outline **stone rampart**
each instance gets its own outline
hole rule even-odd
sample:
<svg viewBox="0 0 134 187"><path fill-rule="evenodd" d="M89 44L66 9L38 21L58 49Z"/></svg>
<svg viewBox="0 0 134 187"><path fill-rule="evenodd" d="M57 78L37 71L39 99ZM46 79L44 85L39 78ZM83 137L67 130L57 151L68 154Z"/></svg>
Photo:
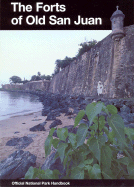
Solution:
<svg viewBox="0 0 134 187"><path fill-rule="evenodd" d="M97 86L99 81L101 81L103 85L103 89L102 94L106 97L114 98L117 97L134 97L134 25L129 26L124 28L125 37L118 41L111 40L111 34L109 35L93 47L92 49L85 53L76 60L53 77L48 91L53 93L68 94L83 94L86 96L97 96Z"/></svg>
<svg viewBox="0 0 134 187"><path fill-rule="evenodd" d="M2 85L2 89L7 90L22 90L22 86L24 85L21 84L4 84L6 85Z"/></svg>
<svg viewBox="0 0 134 187"><path fill-rule="evenodd" d="M39 81L32 81L24 84L18 85L20 84L8 84L2 85L2 89L7 90L18 90L33 91L48 91L50 83L50 81L46 80L41 80Z"/></svg>
<svg viewBox="0 0 134 187"><path fill-rule="evenodd" d="M47 91L52 93L67 94L79 94L77 95L83 94L86 96L97 96L97 88L99 81L101 82L103 87L102 91L103 97L111 98L115 98L134 97L134 25L130 25L132 26L124 27L124 32L125 36L121 40L117 41L111 39L111 34L106 37L87 52L75 60L68 66L55 75L51 81L35 81L29 82L23 85L3 85L2 89L18 89L35 91L38 90Z"/></svg>
<svg viewBox="0 0 134 187"><path fill-rule="evenodd" d="M23 85L23 90L30 91L28 90L35 91L42 90L43 91L47 91L49 87L50 81L45 80L42 80L38 81L32 81L27 83Z"/></svg>

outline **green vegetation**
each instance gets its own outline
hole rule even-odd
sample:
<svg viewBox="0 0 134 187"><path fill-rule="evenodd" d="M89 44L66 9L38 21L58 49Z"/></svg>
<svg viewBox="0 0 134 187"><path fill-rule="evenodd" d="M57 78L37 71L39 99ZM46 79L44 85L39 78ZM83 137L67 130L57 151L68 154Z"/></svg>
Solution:
<svg viewBox="0 0 134 187"><path fill-rule="evenodd" d="M22 81L20 82L24 84L30 81L23 79L25 80Z"/></svg>
<svg viewBox="0 0 134 187"><path fill-rule="evenodd" d="M58 128L57 135L59 139L53 138L53 134L56 128L51 128L48 136L45 142L45 151L46 157L50 154L52 145L57 151L55 158L60 157L61 161L66 169L66 175L63 179L123 179L134 179L134 148L132 142L134 139L134 129L124 127L124 123L120 115L117 114L117 109L114 105L109 105L105 106L103 102L94 103L88 104L85 110L80 111L75 119L74 127L78 126L77 134L69 133L67 128ZM48 169L44 171L36 168L30 167L25 176L25 179L32 179L36 178L43 179L59 179L59 174L60 174L58 170L53 170ZM81 119L86 115L88 119L88 124L82 123L79 125ZM107 117L105 121L105 116ZM88 139L85 138L88 137ZM118 154L121 153L121 155Z"/></svg>
<svg viewBox="0 0 134 187"><path fill-rule="evenodd" d="M12 83L21 83L22 81L20 77L16 76L11 76L13 77L10 77L9 81Z"/></svg>
<svg viewBox="0 0 134 187"><path fill-rule="evenodd" d="M34 75L32 76L30 81L37 81L41 80L41 76L40 78L38 75Z"/></svg>
<svg viewBox="0 0 134 187"><path fill-rule="evenodd" d="M86 41L78 45L80 46L80 47L76 56L71 58L66 56L63 60L59 59L58 58L55 62L56 66L53 74L51 75L53 76L58 73L59 73L60 69L62 69L69 65L70 65L70 63L83 54L88 51L94 46L98 43L97 42L96 40L91 40L93 41L88 41L88 42Z"/></svg>
<svg viewBox="0 0 134 187"><path fill-rule="evenodd" d="M63 60L57 59L55 63L56 65L55 70L53 75L57 74L58 72L59 74L60 69L63 69L67 66L73 61L76 59L75 57L71 58L66 56Z"/></svg>
<svg viewBox="0 0 134 187"><path fill-rule="evenodd" d="M44 76L44 79L47 80L51 80L52 76L49 75L42 75L41 77L43 80L43 76Z"/></svg>
<svg viewBox="0 0 134 187"><path fill-rule="evenodd" d="M98 41L94 40L88 42L84 42L78 45L82 47L80 48L76 57L78 57L82 55L84 53L88 51L94 46L98 43L97 42Z"/></svg>
<svg viewBox="0 0 134 187"><path fill-rule="evenodd" d="M21 78L17 76L13 76L9 78L10 83L16 83L14 84L19 83L23 83L24 84L31 81L34 81L45 80L43 79L47 80L51 80L52 76L48 75L41 75L40 71L39 73L38 71L37 75L34 75L32 76L30 81L25 79L26 78L24 78L23 82Z"/></svg>
<svg viewBox="0 0 134 187"><path fill-rule="evenodd" d="M53 76L47 75L41 75L40 71L39 73L38 71L37 75L34 75L32 76L30 81L34 81L45 80L43 79L47 80L51 80L51 77Z"/></svg>

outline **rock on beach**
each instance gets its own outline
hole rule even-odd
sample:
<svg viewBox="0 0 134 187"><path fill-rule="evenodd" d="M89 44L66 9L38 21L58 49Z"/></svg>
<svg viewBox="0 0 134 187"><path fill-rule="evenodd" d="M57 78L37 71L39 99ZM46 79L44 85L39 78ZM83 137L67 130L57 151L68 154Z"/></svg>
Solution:
<svg viewBox="0 0 134 187"><path fill-rule="evenodd" d="M3 160L0 164L0 179L19 179L24 177L30 166L33 166L34 168L36 161L36 156L32 154L28 151L19 150L17 151L16 151L10 155L9 156L8 158Z"/></svg>

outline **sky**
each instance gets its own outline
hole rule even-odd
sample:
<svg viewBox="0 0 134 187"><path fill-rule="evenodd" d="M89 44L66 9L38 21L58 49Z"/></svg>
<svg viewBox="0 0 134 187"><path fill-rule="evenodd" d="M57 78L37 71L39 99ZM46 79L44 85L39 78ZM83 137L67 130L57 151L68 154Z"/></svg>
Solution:
<svg viewBox="0 0 134 187"><path fill-rule="evenodd" d="M86 41L90 41L94 39L100 41L110 34L113 31L109 30L38 30L34 30L8 31L0 31L0 88L1 84L5 84L9 83L9 78L14 75L19 76L23 81L25 77L25 79L30 80L33 75L37 75L37 72L39 72L43 75L50 75L54 72L55 64L56 59L64 59L66 56L71 57L75 57L77 54L79 48L79 44Z"/></svg>

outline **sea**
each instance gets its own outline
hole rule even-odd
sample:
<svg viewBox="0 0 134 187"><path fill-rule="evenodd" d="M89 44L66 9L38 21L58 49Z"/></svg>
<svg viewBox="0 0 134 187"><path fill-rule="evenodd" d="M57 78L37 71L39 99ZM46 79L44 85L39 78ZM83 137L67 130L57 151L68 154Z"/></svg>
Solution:
<svg viewBox="0 0 134 187"><path fill-rule="evenodd" d="M26 93L12 92L4 91L0 91L0 120L4 120L14 116L20 115L24 115L29 113L41 111L43 107L42 103L39 100L38 96Z"/></svg>

